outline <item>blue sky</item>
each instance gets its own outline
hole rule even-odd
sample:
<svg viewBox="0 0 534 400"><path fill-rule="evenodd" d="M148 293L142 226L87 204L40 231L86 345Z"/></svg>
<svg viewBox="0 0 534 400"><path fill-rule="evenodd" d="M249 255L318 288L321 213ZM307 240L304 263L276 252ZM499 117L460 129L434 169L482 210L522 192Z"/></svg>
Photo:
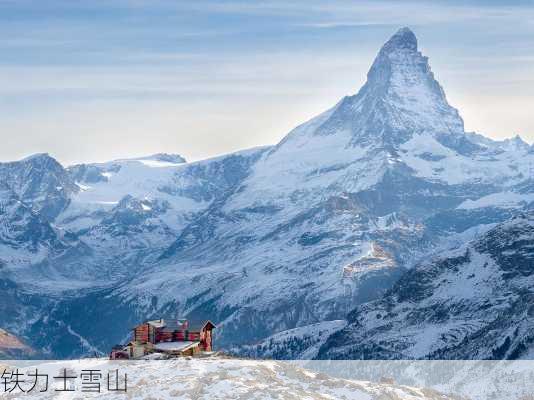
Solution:
<svg viewBox="0 0 534 400"><path fill-rule="evenodd" d="M459 108L468 129L499 139L519 133L526 141L534 141L534 2L485 1L457 2L343 1L241 1L87 0L0 0L0 139L0 160L14 160L34 152L48 152L66 164L104 160L161 152L174 152L194 160L253 146L276 143L296 125L330 107L344 95L355 93L365 80L365 75L380 45L401 26L412 27L452 105Z"/></svg>

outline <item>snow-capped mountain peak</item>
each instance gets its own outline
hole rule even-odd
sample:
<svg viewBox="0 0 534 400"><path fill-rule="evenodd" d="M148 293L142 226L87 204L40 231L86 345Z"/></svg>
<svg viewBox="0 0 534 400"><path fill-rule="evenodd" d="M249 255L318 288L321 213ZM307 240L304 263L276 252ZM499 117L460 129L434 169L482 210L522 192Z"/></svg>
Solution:
<svg viewBox="0 0 534 400"><path fill-rule="evenodd" d="M449 105L442 88L435 78L428 63L428 58L418 50L416 35L408 28L402 28L389 39L382 47L368 72L367 81L358 94L351 98L349 102L354 110L358 111L356 117L366 124L360 128L363 135L381 135L386 142L393 143L405 142L413 133L431 132L436 135L465 133L463 122L457 110Z"/></svg>
<svg viewBox="0 0 534 400"><path fill-rule="evenodd" d="M22 162L32 162L40 160L45 160L52 159L52 157L48 154L50 153L34 153L36 154L32 154L20 160Z"/></svg>
<svg viewBox="0 0 534 400"><path fill-rule="evenodd" d="M406 165L414 170L417 175L430 175L434 179L449 180L447 168L450 164L463 162L463 158L456 160L457 154L469 156L482 149L465 134L463 121L457 110L448 104L444 92L431 71L428 60L418 49L416 36L409 28L402 28L383 45L369 71L367 81L357 94L343 98L335 106L293 130L255 166L248 185L262 196L253 196L242 191L240 205L267 198L267 193L273 189L278 193L292 193L294 188L298 186L302 193L319 188L318 198L323 199L325 179L329 181L332 192L361 190L377 184L389 170L405 170ZM419 153L432 152L440 159L450 157L441 162L446 166L432 164L419 158ZM421 142L429 149L421 150ZM284 179L272 179L276 176Z"/></svg>
<svg viewBox="0 0 534 400"><path fill-rule="evenodd" d="M410 29L402 28L381 48L369 72L367 82L356 95L344 98L327 111L294 129L277 146L252 149L206 160L186 163L179 155L160 154L64 168L44 154L25 161L0 164L0 226L7 228L0 236L0 266L5 263L4 271L16 271L13 284L37 296L20 308L17 292L0 292L11 306L2 327L36 339L31 346L50 349L58 356L70 356L80 351L73 342L81 337L103 352L116 341L123 339L131 325L164 313L217 321L217 345L232 347L262 342L281 348L301 349L295 340L319 344L304 326L315 326L313 333L330 330L323 322L341 320L361 303L379 298L408 269L435 250L458 245L521 211L534 207L530 149L518 139L504 143L465 132L458 112L449 105ZM43 294L65 299L51 305L38 297ZM107 329L109 320L114 320L114 332L103 337L97 333ZM58 294L76 289L76 298ZM278 331L293 329L289 335L272 336ZM77 318L82 305L88 318ZM65 340L67 326L76 334ZM457 282L474 282L469 274Z"/></svg>
<svg viewBox="0 0 534 400"><path fill-rule="evenodd" d="M351 147L396 148L418 134L429 134L447 147L467 151L477 150L477 146L470 142L466 144L463 120L456 109L448 104L444 91L435 78L428 62L428 58L419 51L416 36L409 28L402 28L385 43L378 53L367 75L367 81L357 94L344 98L330 110L294 130L282 144L297 139L301 148L302 136L334 136L338 138L336 146Z"/></svg>
<svg viewBox="0 0 534 400"><path fill-rule="evenodd" d="M75 185L67 172L59 162L46 153L40 153L27 157L20 161L0 163L0 179L10 187L22 201L31 206L33 210L39 212L48 219L52 220L66 207L69 197L79 191L79 187Z"/></svg>
<svg viewBox="0 0 534 400"><path fill-rule="evenodd" d="M428 58L424 56L418 51L417 40L414 33L407 28L403 28L391 37L382 47L378 53L367 75L367 82L362 91L369 90L375 96L391 94L396 90L407 89L408 87L427 86L423 88L419 88L430 92L438 98L444 93L435 80L428 63Z"/></svg>
<svg viewBox="0 0 534 400"><path fill-rule="evenodd" d="M502 147L508 150L514 151L519 150L528 150L531 146L523 140L519 134L516 134L515 136L509 139L505 139L502 143Z"/></svg>
<svg viewBox="0 0 534 400"><path fill-rule="evenodd" d="M394 51L398 49L406 49L414 51L417 51L417 39L415 35L411 29L407 27L403 27L398 30L382 47L382 51Z"/></svg>
<svg viewBox="0 0 534 400"><path fill-rule="evenodd" d="M182 163L186 163L186 159L180 155L178 154L161 153L157 153L150 156L141 158L141 159L148 160L152 160L164 162L174 163L178 164Z"/></svg>

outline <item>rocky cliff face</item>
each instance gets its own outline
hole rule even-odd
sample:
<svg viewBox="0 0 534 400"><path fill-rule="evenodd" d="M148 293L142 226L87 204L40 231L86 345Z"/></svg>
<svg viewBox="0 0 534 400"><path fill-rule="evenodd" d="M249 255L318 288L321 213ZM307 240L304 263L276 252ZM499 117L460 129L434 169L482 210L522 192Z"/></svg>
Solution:
<svg viewBox="0 0 534 400"><path fill-rule="evenodd" d="M20 200L32 206L32 210L49 220L53 220L67 206L70 196L78 192L79 188L74 183L65 169L54 159L47 154L37 154L20 161L0 164L0 176L2 181L13 190Z"/></svg>
<svg viewBox="0 0 534 400"><path fill-rule="evenodd" d="M407 28L403 28L390 38L381 49L369 71L366 83L356 95L343 99L328 120L319 130L323 135L346 130L352 134L352 144L357 146L366 145L377 145L392 148L396 147L418 134L430 134L443 141L446 146L460 142L467 142L472 149L477 147L463 139L463 122L456 110L448 104L443 90L435 79L428 63L428 59L418 51L417 39L412 31ZM447 138L452 138L447 144Z"/></svg>
<svg viewBox="0 0 534 400"><path fill-rule="evenodd" d="M358 307L348 315L349 325L331 336L322 347L319 354L320 358L361 359L515 359L523 357L531 357L534 340L532 330L534 322L534 214L530 213L516 217L491 229L476 239L455 248L440 252L431 259L418 265L406 273L383 298Z"/></svg>

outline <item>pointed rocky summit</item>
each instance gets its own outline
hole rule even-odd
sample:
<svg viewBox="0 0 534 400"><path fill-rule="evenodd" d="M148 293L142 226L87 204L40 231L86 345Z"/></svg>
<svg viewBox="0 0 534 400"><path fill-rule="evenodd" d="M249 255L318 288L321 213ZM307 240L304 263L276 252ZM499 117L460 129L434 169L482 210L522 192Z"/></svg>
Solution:
<svg viewBox="0 0 534 400"><path fill-rule="evenodd" d="M461 141L464 134L464 124L457 110L449 105L444 92L431 70L427 59L418 49L417 38L409 28L401 28L382 47L368 72L367 81L356 95L344 98L332 111L328 118L314 130L314 135L330 135L347 131L351 133L353 146L370 146L398 145L410 139L415 134L429 134L437 138L444 138L451 143Z"/></svg>
<svg viewBox="0 0 534 400"><path fill-rule="evenodd" d="M398 30L383 46L382 51L389 51L402 48L407 49L414 51L417 51L417 39L415 35L407 26Z"/></svg>

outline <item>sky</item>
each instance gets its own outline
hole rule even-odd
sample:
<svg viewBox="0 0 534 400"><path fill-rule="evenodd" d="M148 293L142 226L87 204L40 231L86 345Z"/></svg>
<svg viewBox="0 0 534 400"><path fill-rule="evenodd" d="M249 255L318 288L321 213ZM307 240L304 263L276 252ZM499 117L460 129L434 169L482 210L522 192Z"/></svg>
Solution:
<svg viewBox="0 0 534 400"><path fill-rule="evenodd" d="M97 162L163 152L180 154L192 161L251 147L277 143L294 127L332 106L343 96L356 93L365 80L366 74L381 45L399 28L407 25L416 33L421 51L430 58L431 67L452 105L459 109L468 130L498 139L519 135L530 144L534 141L534 1L315 1L253 1L77 0L0 0L0 161L16 160L34 153L47 152L66 165L84 162Z"/></svg>

